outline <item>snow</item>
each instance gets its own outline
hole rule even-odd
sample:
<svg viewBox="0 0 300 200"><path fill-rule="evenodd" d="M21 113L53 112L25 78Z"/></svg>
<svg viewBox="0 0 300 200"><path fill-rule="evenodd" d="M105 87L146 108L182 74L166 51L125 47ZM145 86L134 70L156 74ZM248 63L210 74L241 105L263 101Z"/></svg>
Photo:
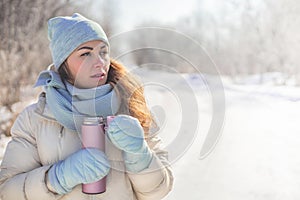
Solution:
<svg viewBox="0 0 300 200"><path fill-rule="evenodd" d="M2 160L4 152L5 152L5 147L6 147L8 142L10 141L10 137L8 137L2 136L0 139L0 162Z"/></svg>
<svg viewBox="0 0 300 200"><path fill-rule="evenodd" d="M218 142L212 152L204 158L199 156L212 122L215 106L212 101L212 93L219 88L207 86L207 82L212 81L215 77L197 74L172 74L165 72L139 70L138 73L143 76L148 103L161 125L160 134L164 141L164 145L169 151L175 178L174 190L164 199L169 200L179 200L183 199L196 200L202 199L207 200L281 200L300 199L300 157L298 153L300 149L300 126L296 125L300 118L298 109L300 106L300 88L290 85L286 86L280 85L285 76L279 73L266 74L263 82L260 76L245 77L237 82L231 80L227 77L222 77L225 97L225 116ZM1 137L0 142L0 161L9 138ZM0 108L0 116L7 116L5 110ZM189 116L185 116L187 109ZM192 115L191 119L185 119Z"/></svg>

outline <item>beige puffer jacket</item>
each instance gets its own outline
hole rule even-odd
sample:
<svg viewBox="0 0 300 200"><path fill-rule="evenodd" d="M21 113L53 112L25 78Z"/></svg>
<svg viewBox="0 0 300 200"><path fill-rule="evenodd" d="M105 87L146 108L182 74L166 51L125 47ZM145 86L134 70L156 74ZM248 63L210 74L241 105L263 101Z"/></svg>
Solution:
<svg viewBox="0 0 300 200"><path fill-rule="evenodd" d="M107 188L106 192L92 197L81 192L81 185L76 186L73 191L65 195L56 195L49 191L45 183L45 172L50 168L52 164L64 159L81 148L81 142L77 133L62 127L53 117L46 103L45 95L40 95L38 103L32 105L26 108L18 117L11 130L12 140L8 145L1 165L0 178L0 200L84 200L92 199L107 200L158 200L167 195L172 188L173 182L172 172L167 160L167 152L161 150L159 146L161 142L157 136L153 135L147 139L149 146L155 154L154 158L148 169L136 174L131 174L124 172L125 168L121 152L106 139L106 153L111 164L111 170L107 177Z"/></svg>

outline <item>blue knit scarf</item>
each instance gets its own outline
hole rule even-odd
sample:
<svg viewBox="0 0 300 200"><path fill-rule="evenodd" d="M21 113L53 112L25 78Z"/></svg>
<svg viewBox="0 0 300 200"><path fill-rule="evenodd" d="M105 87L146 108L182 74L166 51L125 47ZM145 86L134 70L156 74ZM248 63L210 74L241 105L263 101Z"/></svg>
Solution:
<svg viewBox="0 0 300 200"><path fill-rule="evenodd" d="M58 73L50 70L42 72L39 76L37 81L35 87L39 86L43 86L46 93L46 102L54 116L57 121L62 125L70 129L80 131L81 127L84 117L90 117L101 116L105 117L116 114L119 108L120 104L119 100L113 89L111 85L109 84L102 85L95 88L87 89L79 89L75 87L68 83L64 83L61 79Z"/></svg>

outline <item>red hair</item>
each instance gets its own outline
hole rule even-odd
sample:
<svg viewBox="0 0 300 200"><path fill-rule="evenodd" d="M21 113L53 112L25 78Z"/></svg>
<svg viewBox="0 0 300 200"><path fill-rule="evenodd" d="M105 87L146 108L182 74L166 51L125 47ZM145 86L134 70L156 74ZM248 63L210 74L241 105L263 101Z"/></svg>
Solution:
<svg viewBox="0 0 300 200"><path fill-rule="evenodd" d="M112 85L119 96L121 100L121 105L118 114L127 114L132 116L138 119L144 129L146 134L149 132L150 126L155 124L150 111L147 106L144 94L144 89L142 85L125 67L125 66L113 59L110 59L111 63L108 75L107 83Z"/></svg>

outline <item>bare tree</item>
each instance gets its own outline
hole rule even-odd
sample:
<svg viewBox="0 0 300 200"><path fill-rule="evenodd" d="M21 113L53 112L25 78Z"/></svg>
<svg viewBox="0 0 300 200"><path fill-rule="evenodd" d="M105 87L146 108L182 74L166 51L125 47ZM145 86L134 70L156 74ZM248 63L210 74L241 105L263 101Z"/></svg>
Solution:
<svg viewBox="0 0 300 200"><path fill-rule="evenodd" d="M220 0L213 0L216 7L211 10L204 10L203 5L209 0L203 0L199 2L198 10L193 15L191 26L185 30L194 35L197 40L202 41L208 51L217 64L220 71L231 76L253 74L277 71L293 75L299 72L298 65L300 61L298 54L300 37L298 33L300 22L300 3L294 0L285 1L281 0L276 1L268 0L261 1L239 0L224 1ZM193 31L198 33L196 34L191 32Z"/></svg>
<svg viewBox="0 0 300 200"><path fill-rule="evenodd" d="M1 63L0 68L0 73L5 76L0 79L0 105L6 106L11 110L11 105L19 100L20 94L20 85L25 84L32 83L34 75L44 67L49 60L50 56L48 48L48 42L46 38L45 28L46 22L48 18L57 14L62 10L67 8L69 5L68 1L50 1L28 0L0 0L0 11L0 33L1 37L0 44L0 59Z"/></svg>
<svg viewBox="0 0 300 200"><path fill-rule="evenodd" d="M0 0L0 38L0 74L2 75L0 81L0 107L5 106L12 114L12 105L20 100L20 90L22 86L34 83L37 74L49 64L51 58L48 46L47 34L46 29L47 19L60 13L66 14L72 6L68 0L61 0L57 1L51 0L47 1L33 0ZM2 132L9 133L9 127L12 122L14 116L9 120L0 118L0 133Z"/></svg>

